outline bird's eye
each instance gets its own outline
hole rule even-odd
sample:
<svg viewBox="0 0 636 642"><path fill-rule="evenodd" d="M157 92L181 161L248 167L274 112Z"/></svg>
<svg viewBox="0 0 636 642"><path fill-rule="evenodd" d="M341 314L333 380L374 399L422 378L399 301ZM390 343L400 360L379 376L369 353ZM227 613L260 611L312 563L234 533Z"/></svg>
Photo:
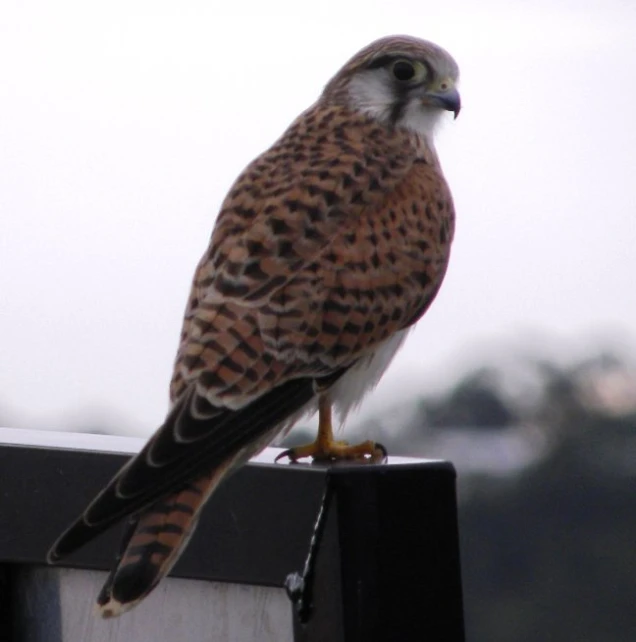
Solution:
<svg viewBox="0 0 636 642"><path fill-rule="evenodd" d="M414 65L410 61L401 59L394 62L392 66L392 73L396 79L402 82L407 82L411 80L415 77L416 71Z"/></svg>

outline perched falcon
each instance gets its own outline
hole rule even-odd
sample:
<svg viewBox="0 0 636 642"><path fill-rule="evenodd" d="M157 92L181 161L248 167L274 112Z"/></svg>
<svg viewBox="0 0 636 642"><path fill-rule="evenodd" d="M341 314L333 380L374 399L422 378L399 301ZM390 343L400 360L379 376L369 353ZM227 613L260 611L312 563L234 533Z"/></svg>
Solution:
<svg viewBox="0 0 636 642"><path fill-rule="evenodd" d="M330 80L317 102L297 118L277 142L243 171L224 200L207 249L195 272L170 389L171 407L165 421L137 456L127 463L50 550L49 562L58 561L124 517L132 515L122 553L97 600L103 617L115 616L133 607L168 573L188 541L204 503L224 478L288 429L303 414L319 409L319 427L316 442L283 453L293 460L306 456L324 460L382 455L382 448L370 440L354 447L332 438L331 405L343 416L376 384L413 325L433 301L446 271L454 228L453 202L433 144L433 132L445 111L459 114L458 66L448 53L433 43L405 36L381 38L359 52Z"/></svg>

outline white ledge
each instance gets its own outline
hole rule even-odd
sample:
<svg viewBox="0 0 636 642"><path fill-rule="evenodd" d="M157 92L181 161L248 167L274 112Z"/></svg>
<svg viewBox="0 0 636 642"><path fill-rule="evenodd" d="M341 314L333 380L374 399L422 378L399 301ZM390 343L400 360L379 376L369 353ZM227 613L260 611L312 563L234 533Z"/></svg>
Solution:
<svg viewBox="0 0 636 642"><path fill-rule="evenodd" d="M43 448L54 448L89 451L108 452L133 455L140 451L147 439L136 437L131 437L86 433L39 430L0 427L0 445L29 446ZM266 464L275 464L275 458L284 450L280 448L269 447L249 461L253 463ZM443 461L438 459L426 459L394 456L390 456L387 463L394 465L405 465Z"/></svg>

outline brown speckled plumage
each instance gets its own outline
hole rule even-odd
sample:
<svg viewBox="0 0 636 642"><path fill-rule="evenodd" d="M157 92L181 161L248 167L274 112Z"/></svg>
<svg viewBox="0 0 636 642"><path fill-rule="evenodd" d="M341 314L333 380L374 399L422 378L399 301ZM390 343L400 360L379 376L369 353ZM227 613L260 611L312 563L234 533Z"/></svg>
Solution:
<svg viewBox="0 0 636 642"><path fill-rule="evenodd" d="M187 307L170 390L172 408L166 420L139 455L126 465L55 545L50 554L52 562L69 553L125 515L135 515L122 556L98 599L102 616L116 615L137 603L167 573L188 540L201 506L226 475L261 449L305 411L340 402L345 411L376 382L411 325L421 317L437 293L446 270L454 228L454 206L432 142L432 124L445 109L458 113L457 66L448 54L433 44L403 36L378 40L358 54L330 81L319 101L300 116L271 148L251 163L238 178L223 202L208 248L197 267ZM344 392L351 383L365 378L356 393Z"/></svg>
<svg viewBox="0 0 636 642"><path fill-rule="evenodd" d="M451 197L434 154L414 132L389 130L365 115L342 107L318 104L300 117L271 149L243 172L224 201L210 244L197 269L188 306L171 389L172 400L176 400L193 380L210 403L239 407L288 378L303 375L319 375L350 363L398 330L418 319L436 292L447 263L454 222Z"/></svg>

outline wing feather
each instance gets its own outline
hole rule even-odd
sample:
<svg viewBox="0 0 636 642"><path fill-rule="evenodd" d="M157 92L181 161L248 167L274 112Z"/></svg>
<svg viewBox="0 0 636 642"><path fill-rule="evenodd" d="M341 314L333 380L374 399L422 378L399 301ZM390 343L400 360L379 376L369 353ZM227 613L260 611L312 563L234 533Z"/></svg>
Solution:
<svg viewBox="0 0 636 642"><path fill-rule="evenodd" d="M194 419L188 409L192 401L192 394L185 395L180 403L176 405L164 424L150 440L138 455L125 465L91 503L83 514L58 540L49 553L49 560L53 562L65 556L127 515L137 512L169 493L179 489L203 472L213 470L241 450L245 450L244 462L255 450L261 450L271 438L270 433L291 415L301 410L314 396L313 380L306 378L290 381L270 392L248 406L238 411L226 410L208 420ZM189 432L188 443L181 442L176 436L183 431Z"/></svg>

